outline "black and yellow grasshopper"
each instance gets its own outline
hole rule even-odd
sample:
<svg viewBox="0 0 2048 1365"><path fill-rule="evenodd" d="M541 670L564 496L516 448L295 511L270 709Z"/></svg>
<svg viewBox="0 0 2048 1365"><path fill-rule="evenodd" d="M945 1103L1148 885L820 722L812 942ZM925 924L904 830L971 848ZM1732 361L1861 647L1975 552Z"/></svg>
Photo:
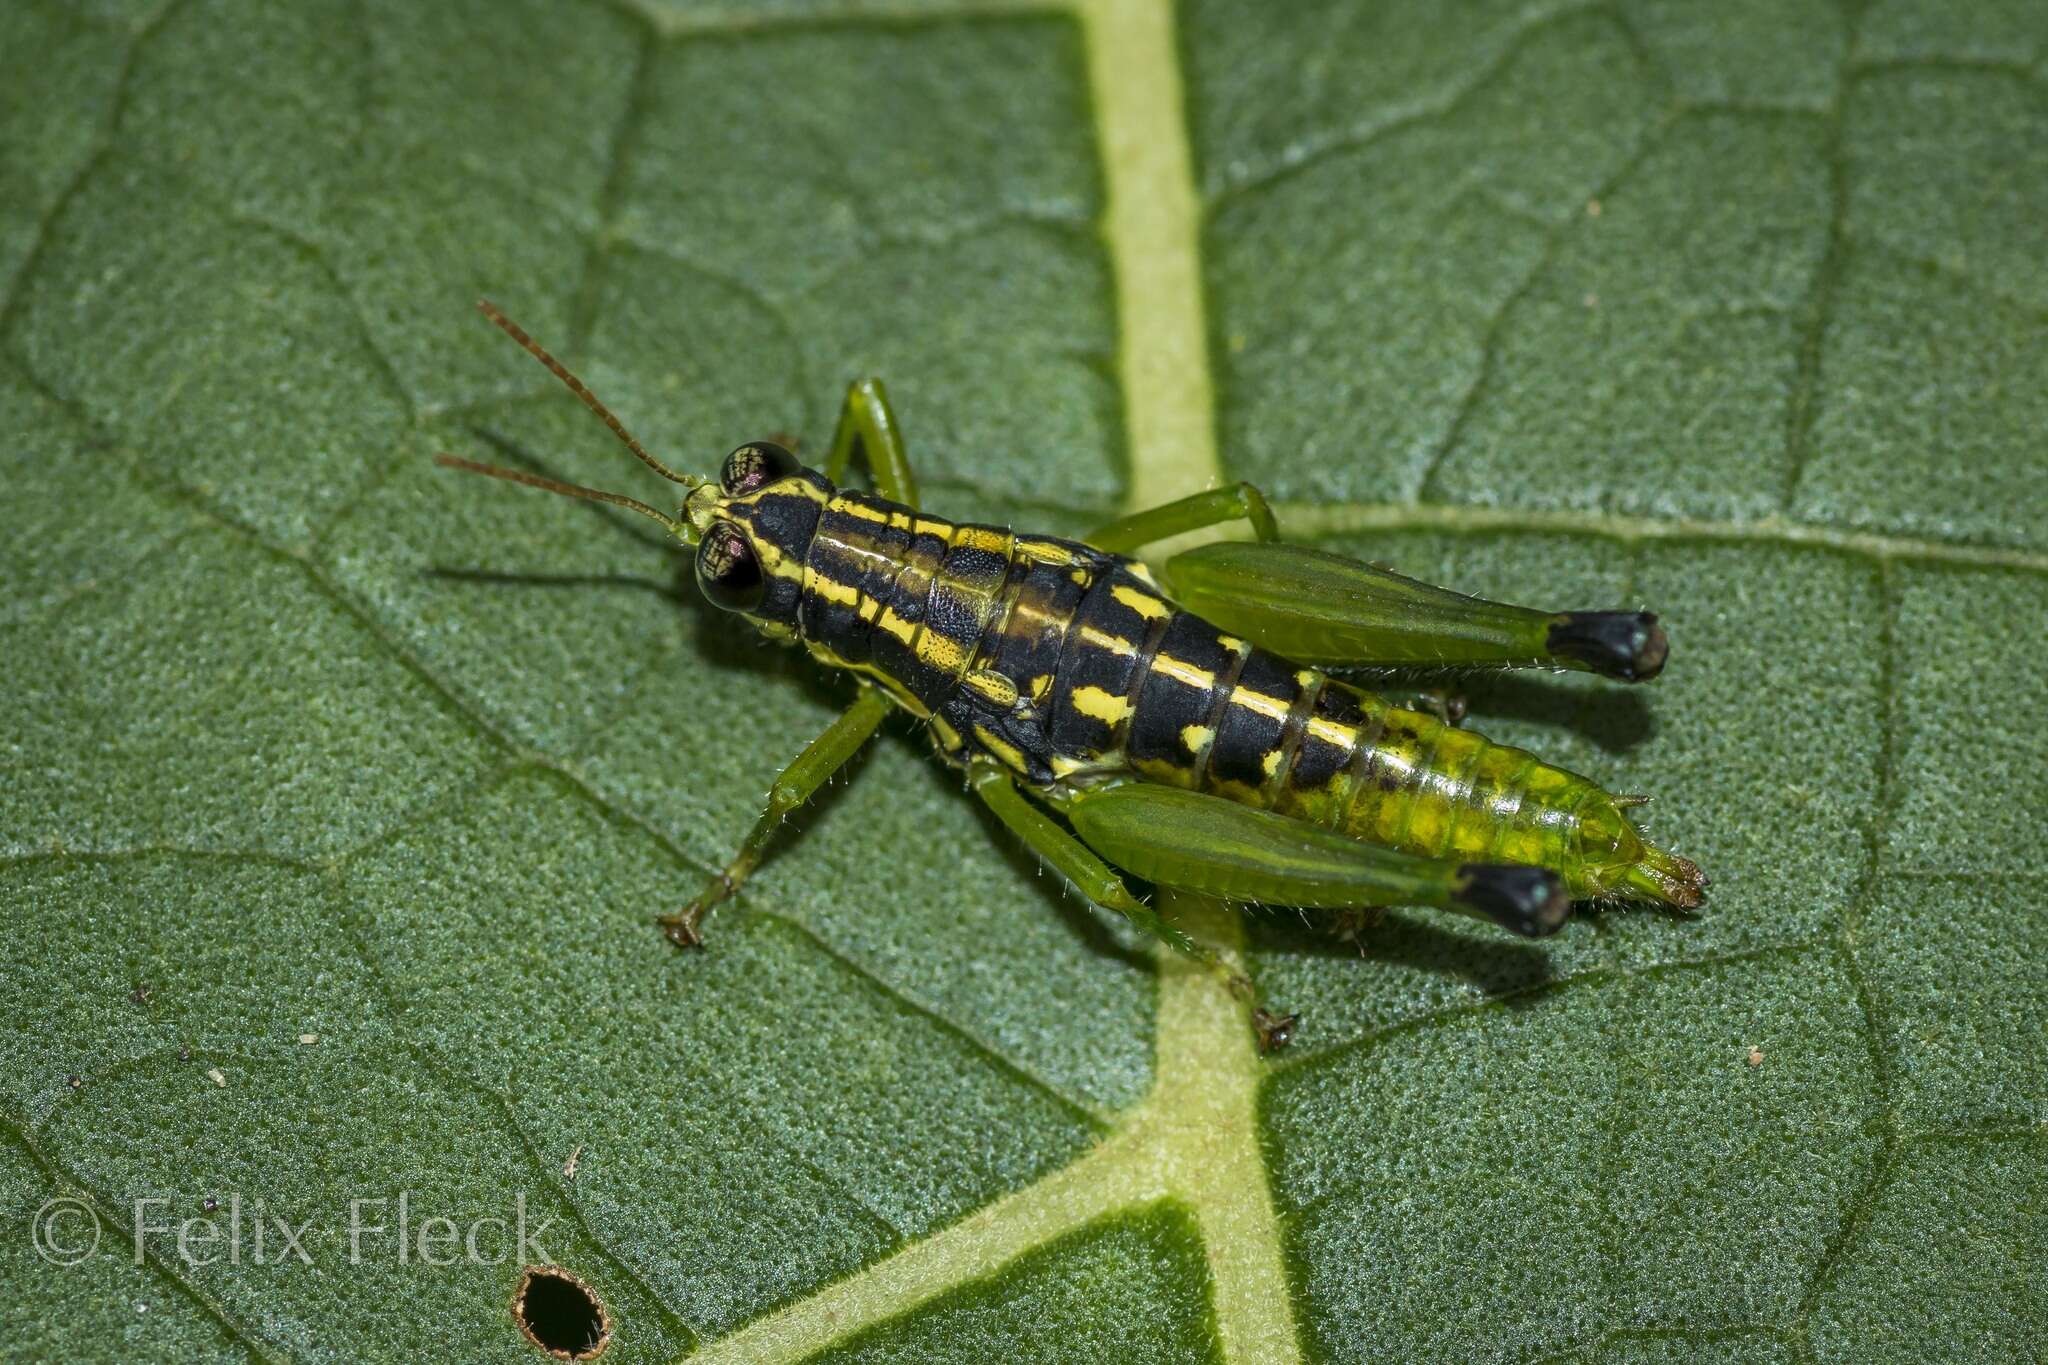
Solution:
<svg viewBox="0 0 2048 1365"><path fill-rule="evenodd" d="M921 512L901 437L879 381L853 384L822 472L766 440L734 449L715 483L676 473L649 454L583 384L488 302L481 311L558 376L651 470L689 489L674 517L632 498L443 455L448 466L629 508L658 521L695 554L696 579L709 601L861 681L855 701L773 782L766 811L724 870L677 913L661 920L674 943L699 946L702 917L752 873L783 822L863 745L893 706L911 713L995 815L1095 904L1121 913L1186 954L1214 958L1129 889L1122 875L1236 902L1339 909L1418 904L1475 913L1525 937L1558 930L1573 899L1645 899L1690 910L1702 902L1706 879L1694 863L1651 846L1623 811L1644 798L1614 796L1590 780L1330 676L1327 667L1531 665L1585 670L1632 682L1656 675L1668 653L1665 636L1649 613L1533 611L1456 594L1336 555L1280 543L1267 502L1248 484L1213 490L1116 521L1077 541L943 520ZM1241 518L1257 541L1207 544L1150 567L1129 555L1171 536ZM878 495L840 486L856 446L865 453Z"/></svg>

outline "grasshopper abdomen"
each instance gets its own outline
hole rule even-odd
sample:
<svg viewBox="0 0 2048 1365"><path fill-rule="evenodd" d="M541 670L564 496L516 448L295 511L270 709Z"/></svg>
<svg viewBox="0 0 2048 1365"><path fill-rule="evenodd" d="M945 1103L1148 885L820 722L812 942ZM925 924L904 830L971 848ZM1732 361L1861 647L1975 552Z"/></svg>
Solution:
<svg viewBox="0 0 2048 1365"><path fill-rule="evenodd" d="M1182 787L1303 820L1342 834L1426 858L1531 864L1554 868L1577 898L1647 895L1687 908L1700 903L1698 869L1647 844L1623 815L1617 800L1589 779L1359 689L1247 643L1172 603L1136 565L1117 560L1079 602L1047 703L1048 763L1065 782L1082 784L1129 778Z"/></svg>

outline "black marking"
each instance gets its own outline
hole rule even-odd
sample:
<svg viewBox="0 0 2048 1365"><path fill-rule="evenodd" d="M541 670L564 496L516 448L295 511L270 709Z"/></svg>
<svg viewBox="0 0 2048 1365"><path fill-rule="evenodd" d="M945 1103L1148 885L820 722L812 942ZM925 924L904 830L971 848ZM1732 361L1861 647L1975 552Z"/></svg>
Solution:
<svg viewBox="0 0 2048 1365"><path fill-rule="evenodd" d="M1127 753L1132 762L1158 765L1148 771L1163 773L1170 769L1176 784L1197 787L1201 775L1195 763L1211 746L1192 751L1183 738L1190 726L1206 729L1224 674L1235 666L1238 652L1225 647L1217 630L1202 618L1177 610L1166 620L1148 670L1140 682L1127 742Z"/></svg>
<svg viewBox="0 0 2048 1365"><path fill-rule="evenodd" d="M1316 794L1328 791L1354 760L1369 721L1355 696L1345 684L1323 677L1321 690L1316 694L1301 741L1288 774L1287 791ZM1329 735L1328 725L1340 726L1347 738L1340 742ZM1312 722L1325 722L1322 728Z"/></svg>
<svg viewBox="0 0 2048 1365"><path fill-rule="evenodd" d="M1454 904L1489 919L1512 932L1525 937L1543 937L1555 932L1569 915L1570 902L1560 877L1545 868L1507 864L1468 864L1458 868L1459 884L1452 897Z"/></svg>
<svg viewBox="0 0 2048 1365"><path fill-rule="evenodd" d="M956 662L945 666L926 664L931 671L948 673L956 680L975 667L986 630L1002 613L998 597L1008 580L1015 552L1013 538L1005 528L963 524L954 531L927 601L926 633L951 643Z"/></svg>
<svg viewBox="0 0 2048 1365"><path fill-rule="evenodd" d="M874 638L874 662L922 698L941 692L949 680L935 676L915 655L916 642L926 626L928 606L947 547L949 525L920 517L903 554L903 565L890 596L883 599L882 614L895 629L878 628Z"/></svg>
<svg viewBox="0 0 2048 1365"><path fill-rule="evenodd" d="M1653 613L1573 612L1560 615L1549 628L1545 645L1552 654L1586 664L1595 673L1625 681L1643 681L1654 677L1662 670L1668 655L1668 640Z"/></svg>
<svg viewBox="0 0 2048 1365"><path fill-rule="evenodd" d="M1105 591L1094 605L1091 623L1108 633L1136 640L1143 639L1160 613L1143 613L1120 598L1117 589L1126 589L1125 596L1137 596L1159 602L1162 612L1171 610L1170 606L1159 599L1158 593L1138 580L1127 571L1111 575Z"/></svg>
<svg viewBox="0 0 2048 1365"><path fill-rule="evenodd" d="M1313 732L1305 732L1301 746L1295 754L1289 777L1289 787L1304 792L1313 792L1327 787L1351 760L1354 745L1333 743Z"/></svg>
<svg viewBox="0 0 2048 1365"><path fill-rule="evenodd" d="M1267 784L1266 756L1277 752L1283 737L1287 715L1300 688L1291 665L1262 650L1256 650L1246 659L1229 702L1222 714L1208 764L1212 781L1241 784L1257 792ZM1247 692L1260 700L1247 700Z"/></svg>
<svg viewBox="0 0 2048 1365"><path fill-rule="evenodd" d="M1312 713L1315 718L1354 728L1364 725L1366 718L1357 698L1348 688L1340 684L1331 683L1323 688L1317 696Z"/></svg>
<svg viewBox="0 0 2048 1365"><path fill-rule="evenodd" d="M1327 681L1321 673L1303 671L1295 676L1298 688L1283 726L1276 757L1261 794L1261 802L1269 807L1274 805L1280 793L1294 784L1294 769L1300 752L1308 737L1308 724L1314 706L1327 686Z"/></svg>
<svg viewBox="0 0 2048 1365"><path fill-rule="evenodd" d="M1009 606L983 647L984 664L1004 672L1028 696L1035 680L1055 676L1062 650L1085 588L1067 570L1020 557L1013 566L1010 580L1004 587Z"/></svg>
<svg viewBox="0 0 2048 1365"><path fill-rule="evenodd" d="M1242 673L1251 658L1258 652L1255 647L1242 641L1235 641L1234 656L1219 673L1203 723L1209 734L1208 743L1196 764L1197 785L1209 785L1212 775L1212 760L1215 749L1216 736Z"/></svg>
<svg viewBox="0 0 2048 1365"><path fill-rule="evenodd" d="M863 553L827 525L822 525L806 564L808 574L799 620L805 639L825 644L851 665L869 661L873 653L873 622L862 609L870 600L887 600L903 565Z"/></svg>
<svg viewBox="0 0 2048 1365"><path fill-rule="evenodd" d="M1076 708L1075 697L1089 688L1115 699L1129 700L1136 684L1140 638L1120 634L1114 627L1128 616L1128 609L1113 600L1112 588L1123 575L1116 571L1095 577L1076 608L1055 675L1052 714L1048 732L1055 747L1063 754L1087 759L1116 749L1120 727ZM1101 642L1111 638L1123 641L1128 650Z"/></svg>
<svg viewBox="0 0 2048 1365"><path fill-rule="evenodd" d="M746 528L757 544L769 545L788 563L801 566L809 556L818 531L821 507L834 493L833 485L813 471L805 470L799 477L809 488L801 490L788 480L752 497L727 503L727 513ZM803 606L801 584L797 576L769 573L763 602L747 611L754 618L801 631L800 618Z"/></svg>

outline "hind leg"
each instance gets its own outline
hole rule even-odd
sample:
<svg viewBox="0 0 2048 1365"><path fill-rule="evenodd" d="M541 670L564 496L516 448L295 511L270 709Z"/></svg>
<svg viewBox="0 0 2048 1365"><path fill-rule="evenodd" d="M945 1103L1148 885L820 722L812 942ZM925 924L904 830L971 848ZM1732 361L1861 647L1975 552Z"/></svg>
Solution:
<svg viewBox="0 0 2048 1365"><path fill-rule="evenodd" d="M1519 864L1466 863L1421 858L1372 845L1299 820L1193 792L1139 781L1067 794L1061 804L1081 841L1106 860L1154 883L1237 901L1338 910L1377 906L1422 905L1477 915L1526 938L1548 935L1562 926L1571 906L1562 878L1549 869Z"/></svg>
<svg viewBox="0 0 2048 1365"><path fill-rule="evenodd" d="M1221 965L1214 952L1200 944L1130 892L1122 877L1019 791L1010 773L991 763L976 763L970 771L970 786L996 816L1034 852L1094 904L1116 912L1179 953L1202 962Z"/></svg>
<svg viewBox="0 0 2048 1365"><path fill-rule="evenodd" d="M1663 668L1669 645L1653 614L1637 612L1542 612L1461 594L1404 577L1381 566L1302 546L1283 544L1269 503L1253 484L1239 483L1193 495L1121 518L1084 537L1098 548L1123 555L1180 534L1240 519L1250 523L1256 541L1209 544L1176 554L1157 567L1163 586L1183 605L1234 633L1304 664L1323 666L1543 666L1591 671L1623 681L1647 681Z"/></svg>
<svg viewBox="0 0 2048 1365"><path fill-rule="evenodd" d="M1294 544L1226 542L1203 545L1171 556L1156 572L1177 602L1228 631L1298 662L1321 667L1412 667L1539 666L1587 671L1624 681L1645 681L1663 669L1669 645L1655 615L1641 612L1546 612L1477 598L1407 578L1380 566Z"/></svg>

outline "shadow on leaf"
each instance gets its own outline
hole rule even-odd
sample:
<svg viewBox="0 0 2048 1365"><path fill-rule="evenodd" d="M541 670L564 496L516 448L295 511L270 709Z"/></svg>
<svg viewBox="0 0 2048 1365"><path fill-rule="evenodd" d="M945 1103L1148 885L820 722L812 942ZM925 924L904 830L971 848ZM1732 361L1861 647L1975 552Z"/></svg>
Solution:
<svg viewBox="0 0 2048 1365"><path fill-rule="evenodd" d="M1391 911L1350 938L1333 933L1334 915L1330 912L1297 913L1284 910L1251 911L1247 916L1253 946L1261 951L1357 959L1360 970L1369 971L1376 964L1410 967L1438 975L1460 978L1490 998L1523 996L1553 980L1551 958L1546 948L1475 926L1467 932L1460 921L1448 924L1433 921L1425 912Z"/></svg>
<svg viewBox="0 0 2048 1365"><path fill-rule="evenodd" d="M1469 710L1465 726L1486 734L1489 719L1507 719L1578 733L1609 754L1622 754L1656 735L1656 717L1643 690L1597 681L1589 687L1581 675L1496 669L1458 671L1407 669L1368 673L1337 672L1343 680L1411 708L1418 706L1417 693L1438 690L1463 698Z"/></svg>

